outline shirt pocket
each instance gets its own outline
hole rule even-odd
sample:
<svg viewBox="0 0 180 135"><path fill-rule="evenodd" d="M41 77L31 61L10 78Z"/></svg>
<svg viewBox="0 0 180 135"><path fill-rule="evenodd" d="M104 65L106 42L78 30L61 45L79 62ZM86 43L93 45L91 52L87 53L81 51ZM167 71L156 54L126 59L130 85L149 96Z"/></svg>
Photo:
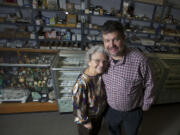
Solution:
<svg viewBox="0 0 180 135"><path fill-rule="evenodd" d="M127 95L135 95L139 93L142 89L142 79L137 79L127 80L125 77L124 79L125 89L127 93Z"/></svg>

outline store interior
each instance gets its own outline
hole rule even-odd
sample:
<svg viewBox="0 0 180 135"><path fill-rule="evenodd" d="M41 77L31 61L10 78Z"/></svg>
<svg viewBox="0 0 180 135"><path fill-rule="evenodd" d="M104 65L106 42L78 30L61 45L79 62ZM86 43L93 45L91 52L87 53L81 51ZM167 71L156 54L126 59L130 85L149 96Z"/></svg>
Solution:
<svg viewBox="0 0 180 135"><path fill-rule="evenodd" d="M84 59L86 52L91 46L103 44L101 32L101 28L105 21L110 20L116 20L122 23L125 29L126 41L126 46L140 51L146 55L149 59L157 78L156 82L157 92L156 100L150 111L144 112L143 121L140 131L140 135L180 135L180 66L180 2L176 0L77 0L0 0L0 135L12 135L10 134L20 135L24 134L29 135L43 134L46 135L76 135L77 131L76 126L73 122L72 91L72 87L78 75L84 68ZM105 122L104 121L100 135L108 135Z"/></svg>

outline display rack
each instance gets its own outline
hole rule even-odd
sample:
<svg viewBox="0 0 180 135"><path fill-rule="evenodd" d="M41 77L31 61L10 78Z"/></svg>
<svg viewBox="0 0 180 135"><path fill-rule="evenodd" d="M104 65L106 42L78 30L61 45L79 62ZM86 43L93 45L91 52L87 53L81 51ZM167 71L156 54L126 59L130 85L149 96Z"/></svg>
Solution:
<svg viewBox="0 0 180 135"><path fill-rule="evenodd" d="M18 6L18 4L4 3L0 5L1 10L4 11L8 11L8 13L6 12L2 12L1 16L5 15L3 16L5 17L0 17L0 28L2 29L3 27L3 34L0 34L0 46L4 47L17 48L32 48L51 49L58 48L63 46L67 47L71 46L72 47L77 47L82 48L82 36L81 38L82 29L80 20L77 17L81 15L81 11L72 11L61 9L47 9L49 8L44 9L41 7L34 7L33 2L31 1L30 0L28 5ZM55 16L58 16L60 18L59 21L67 21L65 22L56 22L57 18L55 20ZM11 28L10 29L6 28L10 26ZM26 11L28 13L28 17L26 13ZM12 33L10 34L8 36L8 33ZM68 12L68 14L65 13Z"/></svg>
<svg viewBox="0 0 180 135"><path fill-rule="evenodd" d="M169 11L167 15L167 10L172 11L173 7L164 3L154 3L142 2L146 0L133 0L134 4L142 4L144 6L150 6L152 12L150 16L129 15L126 11L124 5L125 0L119 1L119 12L114 10L110 11L105 10L102 2L102 6L92 4L90 0L79 0L79 10L75 10L71 4L73 3L68 3L69 9L64 10L62 6L55 9L34 5L33 1L29 1L28 4L23 5L4 3L0 5L0 11L8 11L8 13L1 12L3 16L9 15L9 18L4 17L0 17L0 28L4 28L5 26L12 27L0 33L0 51L4 53L6 51L9 56L9 52L16 53L16 56L20 56L23 53L39 53L56 54L58 49L60 52L54 60L53 63L45 64L43 63L39 64L35 63L31 64L26 63L0 63L0 67L17 67L46 68L51 69L51 73L53 80L53 86L56 96L56 102L50 103L47 102L43 103L36 102L18 103L4 103L0 104L0 113L28 112L41 111L53 111L57 110L60 112L72 112L71 88L78 75L83 69L83 59L85 54L84 50L90 46L97 44L102 44L101 30L102 24L93 24L93 17L107 20L107 19L120 21L125 27L126 41L127 46L139 49L147 55L152 63L157 78L158 96L156 104L170 103L175 102L180 102L179 89L179 66L180 40L180 29L179 31L180 21L172 17ZM67 21L63 17L67 14L74 15L71 19L76 22L65 24L60 22L54 24L50 22L56 14L60 14L62 18L60 19ZM15 12L26 13L28 14L15 19L10 14ZM49 37L48 35L53 33L57 34L56 37ZM146 22L148 26L141 25ZM169 29L168 25L174 28L173 29ZM161 13L157 15L159 8ZM39 49L31 49L33 48L41 48ZM180 10L177 7L176 10ZM156 54L158 53L164 53L162 54Z"/></svg>
<svg viewBox="0 0 180 135"><path fill-rule="evenodd" d="M130 47L137 48L144 52L156 53L168 53L175 54L180 53L179 49L180 47L179 39L180 35L180 30L176 28L179 28L180 23L179 19L173 18L171 12L166 11L167 9L170 11L173 9L172 4L171 6L167 4L162 1L156 1L156 2L145 0L131 1L121 0L119 4L120 4L120 9L118 10L112 9L112 11L107 12L103 7L102 5L94 5L93 7L93 11L86 13L86 10L85 13L86 15L89 20L88 21L90 25L91 23L91 27L86 27L87 35L86 39L88 45L89 44L102 43L101 34L100 29L102 25L94 24L92 23L94 17L105 18L103 21L107 20L107 18L114 20L120 21L125 27L126 40L126 44ZM141 4L141 7L145 6L146 8L147 6L147 11L153 12L151 14L152 15L146 16L139 15L135 12L136 10L136 4ZM134 9L131 11L131 15L127 9L132 5ZM90 5L88 5L87 9L91 9L92 10L92 6L90 1ZM176 27L172 29L171 29L167 27L169 26ZM90 28L94 26L98 27L96 28ZM94 35L93 37L93 31L96 31ZM125 8L125 5L129 5L127 6ZM180 10L178 9L176 8L176 10ZM96 7L101 7L99 8Z"/></svg>
<svg viewBox="0 0 180 135"><path fill-rule="evenodd" d="M139 4L143 6L150 6L151 16L140 16L137 14L131 14L127 13L127 8L129 8L124 5L131 4L126 1L122 0L118 3L119 5L119 10L112 9L112 11L108 11L103 8L103 4L101 5L96 5L92 6L92 4L90 0L82 1L80 0L78 6L80 6L78 9L73 7L74 5L71 3L66 3L68 8L64 9L57 2L57 6L54 9L46 4L44 5L35 5L31 2L27 5L22 6L5 4L0 5L4 10L9 9L14 9L18 11L25 10L23 11L29 12L30 16L25 18L19 18L15 20L7 18L1 18L0 26L8 25L18 27L25 27L32 30L30 32L22 31L24 32L23 36L17 31L10 35L6 34L0 34L1 44L6 44L12 42L8 47L12 46L19 47L23 47L49 49L58 49L62 47L78 47L82 49L86 49L91 45L102 43L102 41L100 29L102 25L98 24L93 24L92 19L94 17L110 19L114 20L115 19L121 22L126 28L126 38L127 44L131 47L138 48L144 51L166 53L179 53L180 42L179 44L180 31L177 29L168 29L169 24L170 25L176 28L180 26L180 21L172 17L171 12L166 13L167 8L170 12L173 8L172 5L169 5L162 0L156 1L156 2L144 0L137 0L131 1L134 5ZM61 16L59 20L60 21L64 20L67 23L57 22L52 23L53 17ZM57 37L46 36L49 34L50 36L53 32ZM14 45L22 41L27 41L20 44L22 45ZM148 23L148 26L143 26L142 23ZM68 18L73 21L70 23L68 23ZM141 23L138 25L134 25L135 22ZM19 36L13 36L14 33ZM160 8L160 13L157 12ZM134 6L134 12L136 9ZM67 14L70 14L69 18ZM178 8L175 9L179 10Z"/></svg>
<svg viewBox="0 0 180 135"><path fill-rule="evenodd" d="M52 67L51 70L54 80L53 79L54 87L54 88L56 92L56 96L58 107L59 112L62 113L71 112L73 111L72 102L72 88L78 76L82 71L84 67L84 59L85 53L84 51L72 50L61 50L59 54L59 55L54 62Z"/></svg>
<svg viewBox="0 0 180 135"><path fill-rule="evenodd" d="M159 84L160 88L158 88L156 89L160 91L158 93L158 97L156 103L157 104L163 104L172 103L176 103L180 102L180 76L179 71L180 73L179 67L180 69L180 55L170 54L163 54L157 53L159 54L154 54L153 58L158 58L160 62L158 63L164 63L160 66L162 67L164 71L164 75L162 75L160 80L157 81L162 81ZM160 69L159 67L158 71Z"/></svg>
<svg viewBox="0 0 180 135"><path fill-rule="evenodd" d="M52 77L50 73L50 69L52 62L59 51L53 50L28 49L3 48L0 48L1 55L0 56L0 81L1 79L0 88L0 113L30 112L41 111L56 111L57 107L55 97L49 95L50 93L54 93L53 87L51 83ZM33 96L33 94L36 95L37 96ZM8 59L7 56L5 56L8 55ZM38 94L38 99L37 97Z"/></svg>

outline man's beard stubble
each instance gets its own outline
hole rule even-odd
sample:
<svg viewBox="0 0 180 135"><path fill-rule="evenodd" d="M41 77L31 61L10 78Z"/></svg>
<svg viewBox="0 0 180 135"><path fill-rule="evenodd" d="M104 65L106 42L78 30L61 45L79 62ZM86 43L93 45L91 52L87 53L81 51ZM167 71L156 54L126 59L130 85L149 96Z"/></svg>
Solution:
<svg viewBox="0 0 180 135"><path fill-rule="evenodd" d="M118 53L119 54L113 55L110 56L115 57L120 56L120 57L124 56L126 49L126 47L124 41L121 43L121 46Z"/></svg>

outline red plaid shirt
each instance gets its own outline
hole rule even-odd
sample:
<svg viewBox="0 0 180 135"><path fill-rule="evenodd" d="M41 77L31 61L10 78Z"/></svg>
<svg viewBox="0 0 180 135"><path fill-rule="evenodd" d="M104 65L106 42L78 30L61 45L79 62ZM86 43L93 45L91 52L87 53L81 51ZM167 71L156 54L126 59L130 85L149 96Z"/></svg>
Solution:
<svg viewBox="0 0 180 135"><path fill-rule="evenodd" d="M110 61L110 65L108 70L103 76L103 78L107 95L108 104L113 108L120 111L129 111L138 107L142 107L143 110L148 110L152 104L154 100L154 85L152 77L152 72L150 67L148 63L148 59L141 53L135 50L129 49L127 49L126 53L122 60L119 61L115 64L111 58Z"/></svg>

